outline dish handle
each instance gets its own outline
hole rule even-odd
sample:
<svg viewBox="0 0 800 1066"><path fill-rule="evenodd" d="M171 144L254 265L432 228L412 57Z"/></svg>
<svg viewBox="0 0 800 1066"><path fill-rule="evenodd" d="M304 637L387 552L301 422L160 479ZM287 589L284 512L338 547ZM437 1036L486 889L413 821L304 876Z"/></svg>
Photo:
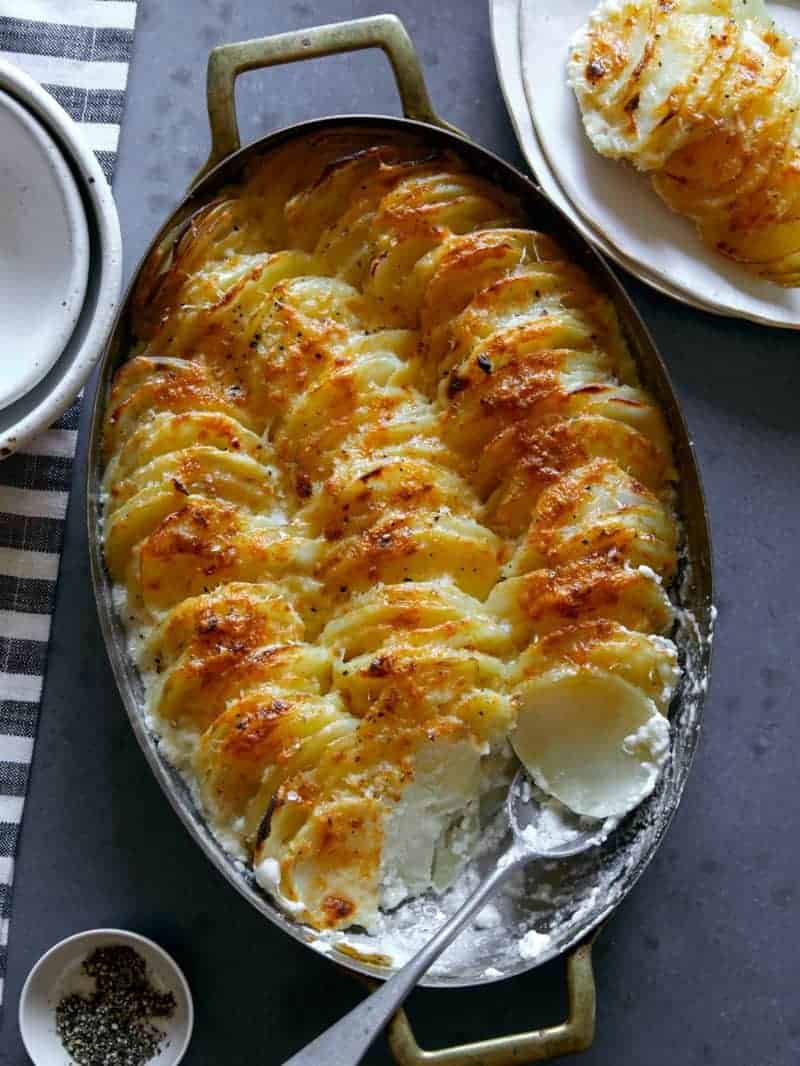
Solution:
<svg viewBox="0 0 800 1066"><path fill-rule="evenodd" d="M433 1051L422 1050L415 1039L406 1011L398 1011L388 1029L389 1047L398 1066L523 1066L586 1050L593 1044L595 1030L596 993L591 954L595 936L574 949L567 959L567 978L569 1014L565 1022L551 1027Z"/></svg>
<svg viewBox="0 0 800 1066"><path fill-rule="evenodd" d="M207 162L194 180L194 185L219 163L241 147L235 103L235 83L238 76L245 72L306 59L372 48L382 48L392 66L405 117L461 133L437 115L431 103L416 50L402 22L392 13L279 34L243 42L221 45L210 52L207 73L207 99L211 138L211 151Z"/></svg>

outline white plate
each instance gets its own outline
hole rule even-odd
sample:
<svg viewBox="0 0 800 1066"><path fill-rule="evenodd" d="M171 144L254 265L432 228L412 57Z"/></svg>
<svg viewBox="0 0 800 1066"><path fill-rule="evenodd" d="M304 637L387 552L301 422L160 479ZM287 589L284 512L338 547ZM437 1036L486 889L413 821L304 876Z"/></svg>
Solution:
<svg viewBox="0 0 800 1066"><path fill-rule="evenodd" d="M685 295L673 287L651 276L648 271L627 260L578 214L558 183L540 146L528 107L523 84L520 53L519 12L520 0L491 0L491 17L493 45L500 84L521 149L537 181L548 196L570 219L581 234L607 256L657 290L675 299L704 310L713 310Z"/></svg>
<svg viewBox="0 0 800 1066"><path fill-rule="evenodd" d="M592 147L583 130L575 97L567 85L565 70L570 40L594 9L598 0L561 0L555 5L543 0L521 0L520 39L523 82L538 139L549 167L575 211L647 280L649 276L711 309L766 324L800 328L800 289L788 290L751 276L744 268L705 248L689 221L671 211L655 194L646 178L630 168L600 156ZM776 2L769 7L779 24L791 33L800 35L800 8Z"/></svg>
<svg viewBox="0 0 800 1066"><path fill-rule="evenodd" d="M75 324L55 362L41 380L17 399L0 408L0 460L11 454L55 421L74 400L106 343L117 309L122 277L121 240L118 217L110 190L96 157L82 136L78 127L45 89L14 65L0 58L0 89L11 97L42 125L60 150L78 187L88 230L89 258L86 291ZM0 141L0 163L3 158L4 144Z"/></svg>
<svg viewBox="0 0 800 1066"><path fill-rule="evenodd" d="M89 233L79 189L58 146L41 123L7 93L0 91L0 409L9 405L36 385L57 361L75 327L86 293L89 265Z"/></svg>

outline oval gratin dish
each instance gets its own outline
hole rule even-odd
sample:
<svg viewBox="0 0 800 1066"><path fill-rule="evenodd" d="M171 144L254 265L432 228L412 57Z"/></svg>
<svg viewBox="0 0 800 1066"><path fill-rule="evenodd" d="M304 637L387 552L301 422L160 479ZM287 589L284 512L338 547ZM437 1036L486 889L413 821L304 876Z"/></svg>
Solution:
<svg viewBox="0 0 800 1066"><path fill-rule="evenodd" d="M239 175L249 160L294 140L333 130L343 136L352 130L362 142L371 132L382 141L412 137L436 152L455 152L472 171L518 199L535 227L555 238L613 303L644 386L657 398L673 436L678 480L677 510L682 529L681 566L673 597L680 622L676 639L682 660L683 680L671 709L672 753L654 794L621 824L602 848L565 869L556 911L532 891L522 891L511 903L513 913L459 953L450 957L422 983L442 987L473 985L514 975L571 949L570 976L572 1022L546 1043L548 1055L578 1049L592 1040L594 994L587 941L634 884L652 858L679 803L699 736L701 712L708 676L713 619L709 528L695 455L670 380L648 332L615 275L566 218L533 182L441 120L431 107L417 57L403 26L394 16L386 15L217 48L209 61L208 105L212 136L211 157L184 200L155 237L142 263L170 248L184 221ZM87 514L93 581L106 646L133 730L160 785L194 839L221 873L258 911L295 939L329 955L340 965L374 978L392 973L357 945L322 943L311 930L292 921L258 887L250 870L227 853L210 830L184 779L165 759L144 717L142 681L131 654L103 554L102 438L113 376L130 351L132 295L143 267L139 268L123 303L101 368L93 415L88 479ZM234 80L243 71L319 56L373 47L382 48L393 65L405 117L354 115L321 118L277 131L243 148L239 144L234 98ZM549 934L547 950L527 959L518 949L518 931L546 919ZM411 1063L423 1061L401 1014L391 1038L397 1061ZM525 1049L544 1057L541 1041Z"/></svg>

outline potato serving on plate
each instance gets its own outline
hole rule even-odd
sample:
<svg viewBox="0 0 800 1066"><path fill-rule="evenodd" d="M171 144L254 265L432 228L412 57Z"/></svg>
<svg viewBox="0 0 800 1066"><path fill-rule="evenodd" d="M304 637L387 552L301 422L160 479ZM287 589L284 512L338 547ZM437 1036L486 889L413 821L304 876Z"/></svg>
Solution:
<svg viewBox="0 0 800 1066"><path fill-rule="evenodd" d="M604 0L571 43L567 80L577 96L586 132L595 149L606 157L624 160L651 176L654 189L672 209L692 219L705 243L760 276L785 287L800 286L800 75L793 58L793 41L776 27L759 0Z"/></svg>

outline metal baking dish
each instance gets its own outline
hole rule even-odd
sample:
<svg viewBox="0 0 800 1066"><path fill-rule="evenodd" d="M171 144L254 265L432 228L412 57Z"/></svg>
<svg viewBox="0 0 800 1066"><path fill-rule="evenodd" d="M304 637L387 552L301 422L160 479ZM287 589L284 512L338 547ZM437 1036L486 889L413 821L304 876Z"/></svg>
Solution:
<svg viewBox="0 0 800 1066"><path fill-rule="evenodd" d="M678 506L685 531L684 560L677 598L683 620L678 637L686 669L684 683L672 709L673 754L654 795L622 824L602 850L566 869L559 887L568 903L554 916L552 904L543 904L532 885L507 904L512 909L498 929L486 931L479 945L424 980L428 986L451 987L484 983L497 977L491 966L506 978L569 950L570 1019L561 1026L437 1053L421 1052L401 1011L390 1029L390 1042L397 1061L408 1066L424 1063L525 1063L588 1047L594 1031L594 987L590 958L592 934L634 884L654 854L677 807L698 741L701 709L708 674L712 620L710 540L704 501L694 453L669 378L652 340L617 278L571 223L531 180L459 133L433 111L415 50L402 24L393 16L385 15L220 47L211 52L208 70L208 106L212 139L211 156L184 200L155 237L145 260L156 250L168 252L184 220L223 185L235 180L248 160L290 139L332 129L375 132L375 138L412 137L435 149L456 151L476 171L518 196L536 226L555 237L614 302L645 385L658 397L673 431L680 482ZM167 797L195 840L220 872L257 909L291 937L310 945L313 935L287 918L259 891L248 871L231 859L209 831L184 781L161 756L141 713L141 681L127 649L124 630L114 608L111 583L103 561L101 537L101 435L112 376L128 353L131 293L141 270L140 266L123 303L101 369L93 413L87 499L92 574L102 628L119 689L137 739ZM380 47L391 61L403 106L404 118L364 115L321 118L283 129L241 148L234 99L235 78L242 72L297 60L372 47ZM511 933L534 922L552 922L550 949L534 960L522 958ZM363 954L333 951L338 964L370 977L385 977L388 973Z"/></svg>

